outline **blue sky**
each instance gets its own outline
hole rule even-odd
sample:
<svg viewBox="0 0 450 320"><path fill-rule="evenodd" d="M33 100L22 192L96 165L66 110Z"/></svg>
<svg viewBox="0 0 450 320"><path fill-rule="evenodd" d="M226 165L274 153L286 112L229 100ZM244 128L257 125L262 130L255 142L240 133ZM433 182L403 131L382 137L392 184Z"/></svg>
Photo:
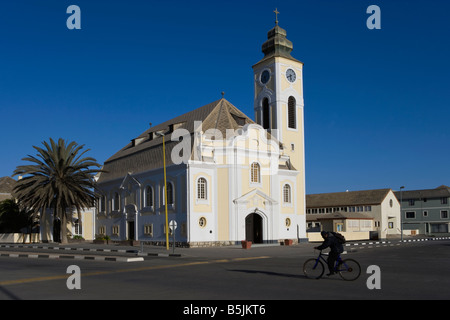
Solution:
<svg viewBox="0 0 450 320"><path fill-rule="evenodd" d="M147 128L150 122L156 124L219 99L225 90L225 98L253 119L253 65L262 58L261 46L274 24L274 9L278 8L280 26L287 30L287 38L294 43L293 56L305 63L304 76L306 167L306 192L315 193L382 188L398 189L403 185L408 189L434 188L443 184L450 185L450 105L449 101L450 85L450 1L310 0L181 1L18 0L2 3L0 10L0 108L2 120L0 130L0 176L10 176L25 155L35 154L33 147L50 138L74 140L92 150L88 153L102 163ZM66 8L73 3L81 8L81 30L68 30ZM368 30L366 8L374 3L381 8L381 30Z"/></svg>

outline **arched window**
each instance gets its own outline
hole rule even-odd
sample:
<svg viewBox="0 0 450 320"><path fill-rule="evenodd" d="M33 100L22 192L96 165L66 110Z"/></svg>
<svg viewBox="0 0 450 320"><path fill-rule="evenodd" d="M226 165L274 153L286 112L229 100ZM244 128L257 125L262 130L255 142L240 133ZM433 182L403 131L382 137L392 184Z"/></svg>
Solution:
<svg viewBox="0 0 450 320"><path fill-rule="evenodd" d="M153 190L151 186L147 186L145 190L145 207L152 207L153 205Z"/></svg>
<svg viewBox="0 0 450 320"><path fill-rule="evenodd" d="M268 98L264 98L262 104L262 120L263 128L266 129L270 129L270 111L269 102Z"/></svg>
<svg viewBox="0 0 450 320"><path fill-rule="evenodd" d="M171 182L167 182L167 204L169 205L173 205L174 203L174 191L173 184Z"/></svg>
<svg viewBox="0 0 450 320"><path fill-rule="evenodd" d="M120 200L119 195L116 191L114 194L113 203L113 209L114 211L118 211L119 209L119 202Z"/></svg>
<svg viewBox="0 0 450 320"><path fill-rule="evenodd" d="M255 183L259 183L260 181L260 167L258 163L254 162L251 166L251 182Z"/></svg>
<svg viewBox="0 0 450 320"><path fill-rule="evenodd" d="M99 211L101 212L105 212L106 210L106 196L101 196L100 199L100 206Z"/></svg>
<svg viewBox="0 0 450 320"><path fill-rule="evenodd" d="M197 186L197 199L207 200L207 182L205 178L202 177L198 179Z"/></svg>
<svg viewBox="0 0 450 320"><path fill-rule="evenodd" d="M296 101L294 97L290 96L288 99L288 127L294 129L298 128L297 127L296 122Z"/></svg>
<svg viewBox="0 0 450 320"><path fill-rule="evenodd" d="M285 184L283 187L283 202L286 203L291 203L291 188L289 184Z"/></svg>

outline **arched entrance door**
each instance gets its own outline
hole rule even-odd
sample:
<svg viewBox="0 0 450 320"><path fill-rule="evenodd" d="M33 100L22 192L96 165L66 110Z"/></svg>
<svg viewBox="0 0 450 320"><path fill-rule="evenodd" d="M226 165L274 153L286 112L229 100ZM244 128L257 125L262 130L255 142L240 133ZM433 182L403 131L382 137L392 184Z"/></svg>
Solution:
<svg viewBox="0 0 450 320"><path fill-rule="evenodd" d="M247 241L251 241L254 243L262 243L263 241L263 220L261 216L256 213L252 213L247 216L245 220L246 226L246 239Z"/></svg>

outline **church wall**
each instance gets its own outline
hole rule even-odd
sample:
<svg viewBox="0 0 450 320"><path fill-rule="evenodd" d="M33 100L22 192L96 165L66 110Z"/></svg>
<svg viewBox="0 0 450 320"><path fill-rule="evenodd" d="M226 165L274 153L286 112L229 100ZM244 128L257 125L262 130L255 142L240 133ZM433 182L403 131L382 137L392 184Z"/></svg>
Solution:
<svg viewBox="0 0 450 320"><path fill-rule="evenodd" d="M103 231L114 240L123 240L128 239L129 231L129 226L128 222L134 221L134 229L135 239L146 242L165 243L165 209L163 200L164 184L163 169L159 169L134 175L124 184L125 190L119 188L127 177L104 183L99 186L103 193L107 195L105 211L98 214L96 220L95 234L99 234ZM179 166L171 166L167 168L167 181L173 183L174 189L174 204L168 206L168 221L173 220L177 221L177 229L175 235L177 241L186 242L186 224L187 210L186 179L185 166L181 165ZM151 186L153 191L153 206L149 207L145 207L146 191L146 186ZM120 198L120 202L119 210L113 210L113 199L115 192L119 192ZM127 213L127 208L133 208L133 212ZM135 179L141 184L139 185L133 179Z"/></svg>
<svg viewBox="0 0 450 320"><path fill-rule="evenodd" d="M216 184L217 178L215 168L210 164L197 163L189 165L189 205L188 216L189 234L187 238L187 242L203 242L216 241L217 237L217 205ZM207 180L207 189L208 191L206 200L198 199L198 192L197 188L198 179L202 177Z"/></svg>
<svg viewBox="0 0 450 320"><path fill-rule="evenodd" d="M218 241L225 241L229 240L229 222L230 206L229 185L228 174L229 168L217 168L217 179L215 184L217 192L218 199L217 203L218 213Z"/></svg>

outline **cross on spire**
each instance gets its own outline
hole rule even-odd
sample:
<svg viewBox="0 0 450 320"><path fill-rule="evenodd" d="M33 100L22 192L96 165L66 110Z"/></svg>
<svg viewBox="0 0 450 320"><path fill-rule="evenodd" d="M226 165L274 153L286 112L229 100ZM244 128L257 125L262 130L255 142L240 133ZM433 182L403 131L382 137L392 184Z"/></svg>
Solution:
<svg viewBox="0 0 450 320"><path fill-rule="evenodd" d="M275 13L276 17L276 21L275 22L277 26L278 24L278 15L280 12L279 13L276 7L275 11L272 11Z"/></svg>

